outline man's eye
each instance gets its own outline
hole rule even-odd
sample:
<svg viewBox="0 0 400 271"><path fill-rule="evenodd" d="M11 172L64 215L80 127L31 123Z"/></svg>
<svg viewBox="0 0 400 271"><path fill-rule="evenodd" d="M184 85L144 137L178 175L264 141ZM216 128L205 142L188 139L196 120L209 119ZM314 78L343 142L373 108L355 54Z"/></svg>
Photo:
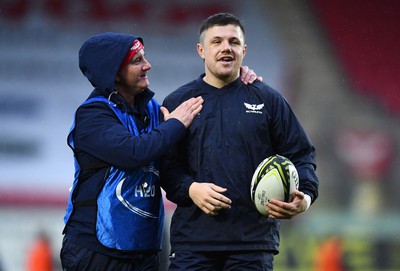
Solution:
<svg viewBox="0 0 400 271"><path fill-rule="evenodd" d="M140 58L135 59L131 60L130 64L131 63L132 64L136 64L140 62Z"/></svg>
<svg viewBox="0 0 400 271"><path fill-rule="evenodd" d="M239 40L235 40L231 42L232 44L236 45L240 45L241 44Z"/></svg>

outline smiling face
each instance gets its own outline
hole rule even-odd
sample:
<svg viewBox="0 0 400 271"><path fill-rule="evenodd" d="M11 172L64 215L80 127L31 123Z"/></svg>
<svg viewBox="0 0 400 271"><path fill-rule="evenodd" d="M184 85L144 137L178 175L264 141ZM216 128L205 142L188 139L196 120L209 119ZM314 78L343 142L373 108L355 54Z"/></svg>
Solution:
<svg viewBox="0 0 400 271"><path fill-rule="evenodd" d="M120 95L124 97L127 102L133 104L135 96L141 93L145 89L149 87L149 83L147 73L151 68L150 64L144 56L144 50L142 49L136 53L130 61L124 68L119 71L116 77L116 87Z"/></svg>
<svg viewBox="0 0 400 271"><path fill-rule="evenodd" d="M240 74L240 67L246 53L246 46L244 42L244 34L239 26L233 24L229 24L224 26L216 25L209 28L202 33L200 37L200 43L197 44L197 50L200 56L205 62L205 71L206 75L203 80L214 87L220 88L232 82L238 78Z"/></svg>

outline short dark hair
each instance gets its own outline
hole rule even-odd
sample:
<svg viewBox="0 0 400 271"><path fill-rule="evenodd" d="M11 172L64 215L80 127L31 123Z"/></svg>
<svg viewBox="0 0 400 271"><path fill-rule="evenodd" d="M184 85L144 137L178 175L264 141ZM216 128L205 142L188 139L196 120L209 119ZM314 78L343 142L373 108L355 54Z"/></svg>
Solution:
<svg viewBox="0 0 400 271"><path fill-rule="evenodd" d="M243 33L244 36L245 32L245 31L243 26L239 19L232 14L228 13L219 13L213 15L209 17L205 20L202 23L199 30L199 39L201 42L201 37L204 32L208 29L214 26L224 26L232 24L233 25L239 26Z"/></svg>

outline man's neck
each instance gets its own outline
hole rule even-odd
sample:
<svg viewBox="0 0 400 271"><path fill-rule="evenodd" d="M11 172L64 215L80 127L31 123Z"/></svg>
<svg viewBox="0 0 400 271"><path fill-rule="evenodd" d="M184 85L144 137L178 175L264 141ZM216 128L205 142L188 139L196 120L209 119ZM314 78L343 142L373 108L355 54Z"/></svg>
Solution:
<svg viewBox="0 0 400 271"><path fill-rule="evenodd" d="M207 74L203 77L203 81L212 86L219 89L222 88L227 85L231 83L237 79L239 77L225 78L220 78L209 76L208 77Z"/></svg>

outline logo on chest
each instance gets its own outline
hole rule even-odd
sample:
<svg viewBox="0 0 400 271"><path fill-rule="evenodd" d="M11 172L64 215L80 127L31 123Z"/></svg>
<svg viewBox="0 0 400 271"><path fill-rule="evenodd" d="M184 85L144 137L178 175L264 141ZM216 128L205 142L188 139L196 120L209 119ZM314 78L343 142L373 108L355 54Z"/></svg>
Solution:
<svg viewBox="0 0 400 271"><path fill-rule="evenodd" d="M264 106L264 103L260 104L253 104L245 103L244 101L244 105L246 109L246 113L262 114L262 111L261 111Z"/></svg>

